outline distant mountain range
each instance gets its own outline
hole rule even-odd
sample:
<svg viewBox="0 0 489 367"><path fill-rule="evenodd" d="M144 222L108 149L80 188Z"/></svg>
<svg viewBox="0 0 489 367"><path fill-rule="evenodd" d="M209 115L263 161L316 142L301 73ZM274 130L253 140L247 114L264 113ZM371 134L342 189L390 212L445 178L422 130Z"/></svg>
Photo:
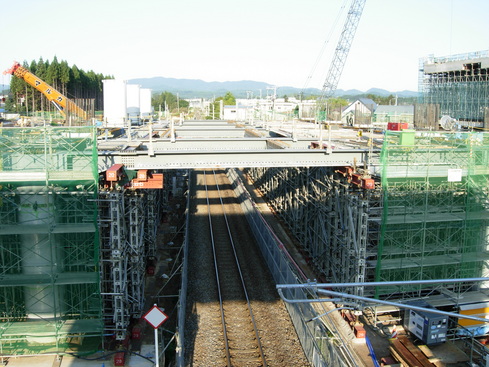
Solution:
<svg viewBox="0 0 489 367"><path fill-rule="evenodd" d="M262 97L273 92L269 89L275 86L267 83L247 80L241 81L213 82L207 82L197 79L180 79L160 77L155 77L151 78L142 78L127 80L131 84L139 84L143 88L148 88L155 92L165 92L178 93L181 98L208 98L222 96L227 92L231 92L235 97L244 98L248 96L252 93L252 97L259 97L261 92ZM396 95L400 97L418 97L418 92L408 90L393 92L377 88L372 88L366 91L362 91L354 89L350 90L337 90L334 96L343 96L347 97L371 94L382 96ZM291 96L298 95L302 92L304 96L321 94L321 90L314 88L303 89L286 86L277 86L277 96Z"/></svg>
<svg viewBox="0 0 489 367"><path fill-rule="evenodd" d="M264 82L251 81L247 80L241 81L213 82L208 82L196 79L182 79L159 77L142 78L127 80L131 84L139 84L144 88L148 88L157 93L167 91L175 94L178 93L181 98L208 98L224 96L226 92L231 92L236 98L256 97L260 97L260 90L263 97L273 92L269 89L275 86ZM393 92L377 88L372 88L366 91L362 91L354 89L346 90L337 89L334 96L350 98L368 94L372 94L384 97L391 95L396 95L399 97L417 97L419 92L406 90ZM315 95L319 95L321 90L314 88L303 89L287 86L277 86L277 96L281 97L285 95L290 96L298 95L302 92L304 96ZM8 85L0 84L0 92L9 89Z"/></svg>

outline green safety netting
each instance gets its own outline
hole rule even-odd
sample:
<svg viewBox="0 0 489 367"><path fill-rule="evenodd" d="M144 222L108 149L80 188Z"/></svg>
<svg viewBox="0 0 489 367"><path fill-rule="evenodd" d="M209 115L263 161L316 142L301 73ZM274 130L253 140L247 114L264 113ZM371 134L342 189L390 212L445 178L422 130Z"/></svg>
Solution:
<svg viewBox="0 0 489 367"><path fill-rule="evenodd" d="M0 353L4 355L50 353L67 351L77 353L98 350L103 328L98 259L99 247L96 204L98 179L95 127L58 127L44 126L24 128L0 128Z"/></svg>
<svg viewBox="0 0 489 367"><path fill-rule="evenodd" d="M381 153L383 210L377 256L376 281L398 281L465 278L487 276L489 221L489 134L480 132L455 132L451 133L406 131L396 132L387 131ZM419 296L434 290L434 285L419 286L403 286L381 287L377 288L377 296L408 293ZM480 285L469 282L457 285L443 284L444 289L459 292L474 290Z"/></svg>

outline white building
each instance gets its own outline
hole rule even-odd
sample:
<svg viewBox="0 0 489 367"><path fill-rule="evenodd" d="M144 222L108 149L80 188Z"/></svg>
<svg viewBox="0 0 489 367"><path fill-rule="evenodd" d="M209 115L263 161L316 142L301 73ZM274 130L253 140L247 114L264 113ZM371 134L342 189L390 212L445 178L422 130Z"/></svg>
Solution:
<svg viewBox="0 0 489 367"><path fill-rule="evenodd" d="M109 127L124 127L127 119L127 106L126 89L127 81L124 80L108 79L103 81L103 89L104 111L104 124Z"/></svg>
<svg viewBox="0 0 489 367"><path fill-rule="evenodd" d="M274 98L269 97L262 99L258 98L236 99L236 106L225 106L224 120L239 120L243 121L260 120L289 120L297 117L306 119L315 117L316 100L309 100L301 101L295 98L291 97L287 99L283 98Z"/></svg>
<svg viewBox="0 0 489 367"><path fill-rule="evenodd" d="M224 120L235 121L250 121L252 118L253 120L254 110L253 106L241 105L238 102L237 105L223 105L222 117Z"/></svg>
<svg viewBox="0 0 489 367"><path fill-rule="evenodd" d="M140 85L132 84L128 84L126 80L108 79L103 81L104 111L104 126L111 127L125 127L130 120L132 124L139 124L142 118L145 119L150 118L152 113L151 100L151 90L142 88Z"/></svg>
<svg viewBox="0 0 489 367"><path fill-rule="evenodd" d="M146 121L150 121L152 117L153 113L153 108L151 102L152 94L152 90L147 88L141 88L140 91L140 117L143 122Z"/></svg>
<svg viewBox="0 0 489 367"><path fill-rule="evenodd" d="M129 119L132 125L140 125L140 92L141 86L134 84L126 84L126 111Z"/></svg>

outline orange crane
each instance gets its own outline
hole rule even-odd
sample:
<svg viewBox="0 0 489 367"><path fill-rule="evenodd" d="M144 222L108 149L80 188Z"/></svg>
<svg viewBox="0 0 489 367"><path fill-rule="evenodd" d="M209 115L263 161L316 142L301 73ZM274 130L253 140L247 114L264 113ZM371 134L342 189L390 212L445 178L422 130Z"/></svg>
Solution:
<svg viewBox="0 0 489 367"><path fill-rule="evenodd" d="M11 74L21 79L39 91L59 110L66 119L68 114L74 114L83 120L87 120L88 116L87 112L80 108L72 101L66 97L54 88L49 85L25 68L16 61L11 68L3 72L3 74Z"/></svg>

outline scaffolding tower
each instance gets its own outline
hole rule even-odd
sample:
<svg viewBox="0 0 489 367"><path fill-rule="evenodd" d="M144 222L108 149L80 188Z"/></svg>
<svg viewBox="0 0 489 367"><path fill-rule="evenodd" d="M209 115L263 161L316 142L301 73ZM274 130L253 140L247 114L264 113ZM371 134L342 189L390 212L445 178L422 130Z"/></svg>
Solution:
<svg viewBox="0 0 489 367"><path fill-rule="evenodd" d="M101 281L104 321L104 334L109 335L114 335L116 341L123 341L129 336L128 332L132 321L141 318L145 305L145 277L147 264L155 260L157 247L156 236L158 226L160 222L162 201L162 190L156 189L128 189L123 184L112 188L102 188L99 192L99 217L101 244Z"/></svg>
<svg viewBox="0 0 489 367"><path fill-rule="evenodd" d="M338 282L365 282L367 273L366 262L368 247L368 217L371 192L351 183L349 173L353 172L350 167L278 168L250 168L247 172L275 210L289 227L299 243L300 250L307 261L316 271L319 281ZM363 288L356 287L348 290L355 294L363 296Z"/></svg>
<svg viewBox="0 0 489 367"><path fill-rule="evenodd" d="M421 93L421 103L439 105L442 115L446 115L459 121L462 126L489 129L489 122L485 116L486 111L489 106L489 51L482 51L472 53L440 57L431 56L420 60L419 77L419 89Z"/></svg>
<svg viewBox="0 0 489 367"><path fill-rule="evenodd" d="M90 351L98 350L103 330L102 312L99 282L97 210L96 202L98 185L97 158L94 127L57 127L46 126L29 128L0 128L0 354L5 355L48 353L61 353L69 348Z"/></svg>
<svg viewBox="0 0 489 367"><path fill-rule="evenodd" d="M352 167L290 168L251 168L246 171L294 235L306 260L316 269L320 282L398 281L484 277L489 275L489 133L434 133L409 131L395 132L387 131L381 155L381 176L372 178L360 169ZM449 292L458 296L465 292L486 290L487 284L462 283L457 285L445 284L437 288L430 286L405 286L350 289L349 292L382 298L409 298Z"/></svg>
<svg viewBox="0 0 489 367"><path fill-rule="evenodd" d="M488 275L489 246L489 135L485 133L427 133L408 131L404 132L386 132L381 158L382 168L382 202L383 206L377 255L375 281L383 281L445 279L480 277ZM406 286L392 288L384 287L376 289L379 296L400 293L421 296L434 291L433 287ZM479 285L469 284L443 285L443 291L448 290L457 294L478 289Z"/></svg>

